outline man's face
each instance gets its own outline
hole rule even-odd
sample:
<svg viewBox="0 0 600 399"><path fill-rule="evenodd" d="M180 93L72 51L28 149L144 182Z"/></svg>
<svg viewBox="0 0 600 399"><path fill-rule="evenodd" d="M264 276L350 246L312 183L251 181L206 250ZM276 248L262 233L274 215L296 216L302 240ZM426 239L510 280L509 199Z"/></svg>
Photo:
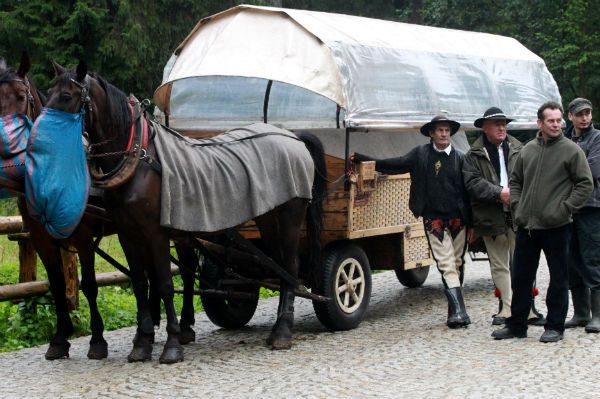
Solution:
<svg viewBox="0 0 600 399"><path fill-rule="evenodd" d="M574 127L578 133L582 130L586 129L592 121L592 109L585 109L574 114L569 112L568 116L569 120L573 123Z"/></svg>
<svg viewBox="0 0 600 399"><path fill-rule="evenodd" d="M507 135L506 120L488 120L483 123L482 127L488 141L497 146L505 140Z"/></svg>
<svg viewBox="0 0 600 399"><path fill-rule="evenodd" d="M442 150L446 148L450 143L450 139L451 133L450 124L447 122L439 122L434 125L434 130L430 132L430 137L432 138L433 142L438 149Z"/></svg>
<svg viewBox="0 0 600 399"><path fill-rule="evenodd" d="M544 120L537 120L538 126L542 133L542 135L545 139L558 137L561 133L562 113L560 109L552 109L546 108L543 112Z"/></svg>

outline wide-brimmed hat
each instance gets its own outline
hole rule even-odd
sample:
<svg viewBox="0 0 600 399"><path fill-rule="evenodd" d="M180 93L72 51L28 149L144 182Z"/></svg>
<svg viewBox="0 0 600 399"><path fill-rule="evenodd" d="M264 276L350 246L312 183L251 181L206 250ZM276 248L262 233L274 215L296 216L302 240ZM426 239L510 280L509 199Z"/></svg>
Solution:
<svg viewBox="0 0 600 399"><path fill-rule="evenodd" d="M435 124L442 122L449 123L451 130L451 135L454 135L458 131L460 127L460 123L456 121L450 119L445 115L435 115L431 120L431 121L425 124L420 128L420 132L427 137L430 137L430 130L434 130Z"/></svg>
<svg viewBox="0 0 600 399"><path fill-rule="evenodd" d="M483 122L487 120L505 120L507 124L513 121L513 119L507 118L501 109L497 107L491 107L485 111L483 117L476 119L474 122L475 127L481 128L483 126Z"/></svg>

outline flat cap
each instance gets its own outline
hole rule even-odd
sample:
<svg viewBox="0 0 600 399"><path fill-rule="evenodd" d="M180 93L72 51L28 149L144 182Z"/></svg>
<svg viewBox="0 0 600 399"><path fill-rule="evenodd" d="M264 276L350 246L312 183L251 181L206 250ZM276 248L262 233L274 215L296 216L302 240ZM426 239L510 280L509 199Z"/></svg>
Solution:
<svg viewBox="0 0 600 399"><path fill-rule="evenodd" d="M586 109L592 109L592 103L588 100L584 98L576 98L570 102L568 106L568 112L574 114Z"/></svg>

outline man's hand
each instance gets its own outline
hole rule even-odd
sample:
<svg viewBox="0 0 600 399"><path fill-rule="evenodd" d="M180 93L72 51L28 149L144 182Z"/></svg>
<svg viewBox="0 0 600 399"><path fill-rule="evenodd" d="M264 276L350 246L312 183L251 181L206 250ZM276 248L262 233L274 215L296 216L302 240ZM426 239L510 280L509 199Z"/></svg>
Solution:
<svg viewBox="0 0 600 399"><path fill-rule="evenodd" d="M503 187L501 192L500 195L500 202L506 205L510 205L510 191L508 187Z"/></svg>
<svg viewBox="0 0 600 399"><path fill-rule="evenodd" d="M474 228L468 228L467 231L467 239L469 244L472 244L477 238L477 234L476 236Z"/></svg>

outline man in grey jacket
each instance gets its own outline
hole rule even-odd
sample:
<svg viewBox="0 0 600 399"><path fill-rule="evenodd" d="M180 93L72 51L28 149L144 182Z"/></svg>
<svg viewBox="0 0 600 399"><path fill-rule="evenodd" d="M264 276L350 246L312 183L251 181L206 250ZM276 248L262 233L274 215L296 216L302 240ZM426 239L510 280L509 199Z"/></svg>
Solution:
<svg viewBox="0 0 600 399"><path fill-rule="evenodd" d="M572 126L566 131L565 135L580 146L584 152L591 170L594 183L594 191L583 207L573 215L572 235L569 262L569 286L573 300L574 314L573 318L565 323L565 328L585 326L585 331L591 333L600 333L600 131L594 128L592 121L592 104L589 100L582 98L576 98L569 105L568 119L572 122Z"/></svg>
<svg viewBox="0 0 600 399"><path fill-rule="evenodd" d="M516 239L512 280L513 298L510 317L506 320L506 327L492 332L494 339L523 338L527 336L527 318L532 298L531 288L536 275L541 251L545 254L550 274L550 282L546 298L548 312L544 332L540 338L540 342L557 342L563 338L564 324L568 308L568 270L567 263L572 213L584 205L593 189L592 175L584 153L581 148L562 134L562 106L550 100L539 107L537 124L540 130L536 138L523 147L512 171L509 184L511 206L518 229Z"/></svg>
<svg viewBox="0 0 600 399"><path fill-rule="evenodd" d="M471 199L474 233L483 238L489 260L492 279L500 296L500 310L493 318L492 325L502 325L511 314L512 291L511 286L511 268L515 242L515 233L510 210L510 196L508 180L522 147L522 143L507 133L507 125L513 120L507 117L499 107L488 108L482 117L475 120L474 125L482 129L483 133L472 145L465 158L463 166L463 178ZM545 321L533 306L529 319L529 324Z"/></svg>

